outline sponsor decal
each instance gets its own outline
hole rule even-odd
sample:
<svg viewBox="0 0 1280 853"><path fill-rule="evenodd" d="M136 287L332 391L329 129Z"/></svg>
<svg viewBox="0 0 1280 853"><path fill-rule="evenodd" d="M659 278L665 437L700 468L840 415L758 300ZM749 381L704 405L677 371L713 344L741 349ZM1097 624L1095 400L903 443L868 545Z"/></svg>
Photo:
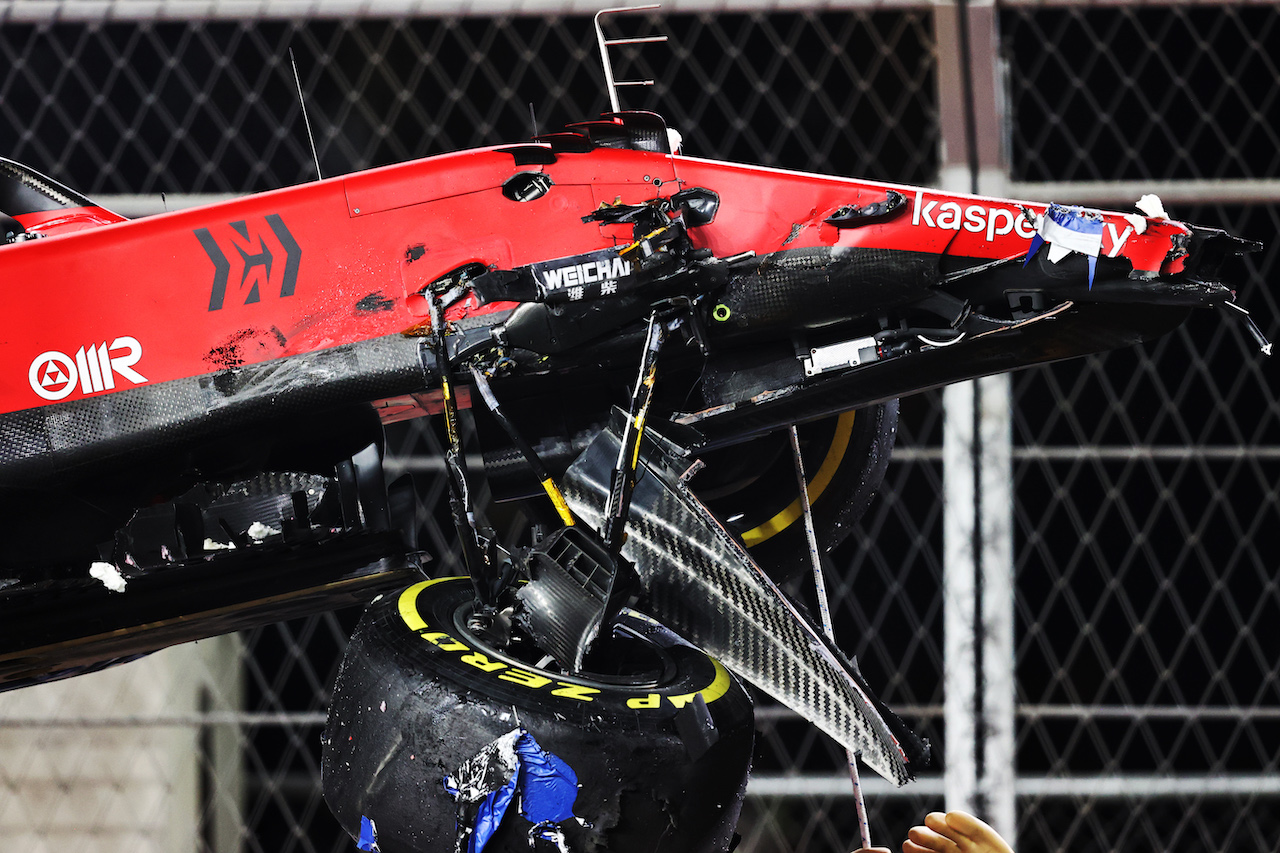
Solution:
<svg viewBox="0 0 1280 853"><path fill-rule="evenodd" d="M84 394L116 389L119 380L136 385L149 381L133 368L143 355L141 345L137 339L129 336L115 338L110 344L104 341L99 344L79 348L73 356L57 351L49 351L36 356L29 368L29 382L33 391L45 400L54 401L64 399L73 393L78 385Z"/></svg>
<svg viewBox="0 0 1280 853"><path fill-rule="evenodd" d="M977 234L983 234L988 242L1012 232L1023 238L1029 239L1036 234L1034 225L1028 221L1022 210L1016 207L990 206L975 203L964 204L956 200L926 199L923 191L917 190L912 208L912 224L954 231L964 230Z"/></svg>
<svg viewBox="0 0 1280 853"><path fill-rule="evenodd" d="M531 265L530 270L542 300L554 303L579 301L587 299L617 295L623 286L623 280L631 278L634 271L633 264L619 255L617 249L605 249L584 254L547 261Z"/></svg>
<svg viewBox="0 0 1280 853"><path fill-rule="evenodd" d="M281 298L291 296L295 291L302 251L279 214L270 214L260 217L232 222L218 229L200 228L193 232L214 267L208 311L222 310L227 297L228 284L234 281L244 304L259 303L264 295L278 293Z"/></svg>
<svg viewBox="0 0 1280 853"><path fill-rule="evenodd" d="M563 290L571 292L576 288L579 293L577 298L581 298L586 285L598 285L602 296L617 292L618 279L631 275L632 264L619 256L615 256L541 270L539 277L539 282L547 293Z"/></svg>
<svg viewBox="0 0 1280 853"><path fill-rule="evenodd" d="M1135 232L1132 223L1125 226L1123 232L1119 232L1115 223L1108 222L1105 227L1103 247L1106 255L1113 258L1118 255L1130 236Z"/></svg>

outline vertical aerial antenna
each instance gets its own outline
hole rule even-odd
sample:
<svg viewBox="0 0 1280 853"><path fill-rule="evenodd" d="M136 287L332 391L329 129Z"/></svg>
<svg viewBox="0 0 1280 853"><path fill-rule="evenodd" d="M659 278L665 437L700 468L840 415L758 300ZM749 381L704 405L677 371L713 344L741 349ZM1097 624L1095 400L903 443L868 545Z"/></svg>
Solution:
<svg viewBox="0 0 1280 853"><path fill-rule="evenodd" d="M305 105L305 101L296 62L292 48L289 47L289 54L299 97L300 105L305 124L317 174L317 179L323 179L318 158L318 155Z"/></svg>
<svg viewBox="0 0 1280 853"><path fill-rule="evenodd" d="M617 88L623 86L654 86L654 80L614 81L608 47L615 45L653 43L667 41L667 35L660 36L614 39L606 39L602 30L601 17L610 14L652 10L660 8L660 3L636 6L608 8L600 10L594 17L594 23L612 111L616 113L620 111Z"/></svg>

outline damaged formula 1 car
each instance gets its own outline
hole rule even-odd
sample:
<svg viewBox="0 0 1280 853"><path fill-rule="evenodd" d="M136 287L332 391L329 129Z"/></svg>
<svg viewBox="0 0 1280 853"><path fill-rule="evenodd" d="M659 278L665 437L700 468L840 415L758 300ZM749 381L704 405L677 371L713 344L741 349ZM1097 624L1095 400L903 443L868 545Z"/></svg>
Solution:
<svg viewBox="0 0 1280 853"><path fill-rule="evenodd" d="M632 849L726 850L750 761L753 717L739 676L786 704L898 785L927 761L927 747L880 702L854 665L777 586L846 535L879 483L892 448L899 396L969 378L1139 343L1173 330L1196 308L1237 317L1270 350L1218 272L1225 259L1260 248L1227 233L1166 218L970 196L685 157L657 114L618 111L524 142L428 158L130 222L20 164L0 159L0 261L4 325L0 404L0 690L87 671L176 643L374 598L355 633L336 690L325 744L325 794L344 829L383 850ZM441 421L464 577L427 579L411 482L384 477L382 425L420 416ZM57 312L25 283L57 293Z"/></svg>

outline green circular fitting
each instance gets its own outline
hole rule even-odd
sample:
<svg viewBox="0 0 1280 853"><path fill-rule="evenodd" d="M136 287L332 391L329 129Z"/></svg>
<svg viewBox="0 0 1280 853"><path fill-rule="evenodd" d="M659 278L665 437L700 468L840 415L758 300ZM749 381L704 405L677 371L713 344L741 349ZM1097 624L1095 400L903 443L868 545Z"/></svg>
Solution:
<svg viewBox="0 0 1280 853"><path fill-rule="evenodd" d="M728 320L731 315L731 311L727 305L721 304L717 304L712 311L712 316L716 321L723 322Z"/></svg>

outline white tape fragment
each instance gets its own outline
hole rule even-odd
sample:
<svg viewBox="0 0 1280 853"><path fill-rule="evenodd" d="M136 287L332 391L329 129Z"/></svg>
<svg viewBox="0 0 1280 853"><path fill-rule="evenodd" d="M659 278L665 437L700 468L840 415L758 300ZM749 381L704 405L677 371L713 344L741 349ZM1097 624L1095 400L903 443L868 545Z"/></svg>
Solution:
<svg viewBox="0 0 1280 853"><path fill-rule="evenodd" d="M1168 216L1159 197L1154 194L1145 194L1138 201L1135 206L1148 217L1162 219L1167 219Z"/></svg>
<svg viewBox="0 0 1280 853"><path fill-rule="evenodd" d="M1101 250L1103 236L1100 218L1090 211L1071 209L1056 211L1061 218L1072 225L1079 223L1085 224L1087 231L1058 222L1052 214L1040 217L1037 224L1037 231L1049 245L1048 261L1056 263L1074 251L1088 256L1097 257Z"/></svg>

